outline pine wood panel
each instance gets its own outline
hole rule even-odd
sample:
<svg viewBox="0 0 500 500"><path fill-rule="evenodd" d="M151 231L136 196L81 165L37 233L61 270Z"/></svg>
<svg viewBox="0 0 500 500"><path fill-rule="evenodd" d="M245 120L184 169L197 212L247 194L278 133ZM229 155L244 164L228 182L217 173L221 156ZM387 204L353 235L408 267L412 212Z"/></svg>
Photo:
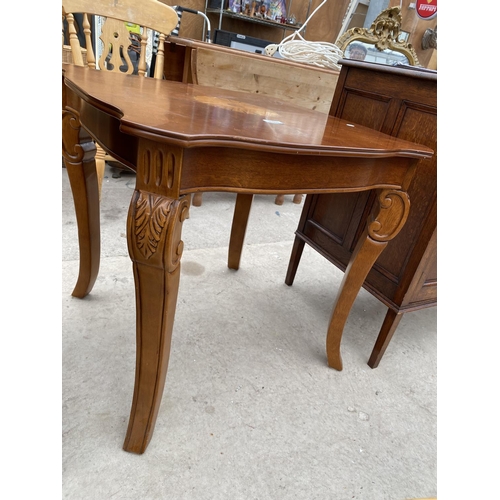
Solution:
<svg viewBox="0 0 500 500"><path fill-rule="evenodd" d="M328 70L290 63L265 56L260 56L239 51L218 50L211 47L207 48L199 47L192 54L192 69L194 82L198 84L274 97L278 98L295 105L328 114L339 74L338 71Z"/></svg>

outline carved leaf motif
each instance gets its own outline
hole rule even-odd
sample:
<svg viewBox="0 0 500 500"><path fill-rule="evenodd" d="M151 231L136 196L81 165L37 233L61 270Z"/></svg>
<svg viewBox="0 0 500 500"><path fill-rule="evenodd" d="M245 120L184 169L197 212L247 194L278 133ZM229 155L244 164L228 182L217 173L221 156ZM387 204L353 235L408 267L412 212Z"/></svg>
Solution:
<svg viewBox="0 0 500 500"><path fill-rule="evenodd" d="M155 196L151 194L146 195L141 192L136 204L135 222L136 224L135 234L137 247L144 257L149 258L156 252L164 229L167 223L171 206L171 202Z"/></svg>

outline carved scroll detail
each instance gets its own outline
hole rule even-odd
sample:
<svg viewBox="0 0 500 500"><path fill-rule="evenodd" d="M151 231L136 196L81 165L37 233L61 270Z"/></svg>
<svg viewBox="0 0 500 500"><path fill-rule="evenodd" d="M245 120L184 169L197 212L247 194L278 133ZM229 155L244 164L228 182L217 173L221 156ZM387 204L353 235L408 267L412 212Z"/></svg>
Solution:
<svg viewBox="0 0 500 500"><path fill-rule="evenodd" d="M356 41L363 42L374 45L378 50L383 51L387 49L404 54L407 58L410 65L420 66L418 58L413 46L405 41L399 40L402 19L401 12L399 7L392 7L381 12L374 21L369 29L356 27L346 31L335 43L343 52L351 42Z"/></svg>
<svg viewBox="0 0 500 500"><path fill-rule="evenodd" d="M135 221L135 235L137 247L143 256L148 259L157 251L158 245L167 224L170 211L173 200L140 191L136 202Z"/></svg>
<svg viewBox="0 0 500 500"><path fill-rule="evenodd" d="M377 241L384 242L393 239L400 231L404 225L409 214L410 204L409 198L406 192L391 190L382 190L379 194L378 198L379 210L373 221L368 224L368 233L371 238Z"/></svg>
<svg viewBox="0 0 500 500"><path fill-rule="evenodd" d="M79 163L91 159L95 152L96 147L91 137L81 127L79 116L78 112L70 107L66 107L62 112L63 131L62 142L62 154L65 160L75 163Z"/></svg>

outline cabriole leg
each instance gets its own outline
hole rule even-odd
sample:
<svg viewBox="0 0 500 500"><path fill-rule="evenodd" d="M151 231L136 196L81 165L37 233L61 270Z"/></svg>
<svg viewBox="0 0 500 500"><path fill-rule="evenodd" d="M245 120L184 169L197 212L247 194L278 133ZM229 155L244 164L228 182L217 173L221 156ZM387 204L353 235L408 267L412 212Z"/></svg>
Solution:
<svg viewBox="0 0 500 500"><path fill-rule="evenodd" d="M162 397L167 372L180 275L180 260L182 253L181 228L189 209L189 197L184 197L179 200L164 197L145 192L135 191L128 218L128 243L133 266L136 291L136 311L137 316L136 331L136 371L133 401L127 434L124 444L124 450L143 454L151 438Z"/></svg>
<svg viewBox="0 0 500 500"><path fill-rule="evenodd" d="M340 349L343 330L352 306L367 275L380 254L391 239L396 236L404 225L409 214L410 202L406 192L393 190L381 190L378 196L378 203L375 203L371 218L364 233L360 238L357 244L346 269L334 306L328 329L326 344L327 357L329 366L340 371L343 367Z"/></svg>
<svg viewBox="0 0 500 500"><path fill-rule="evenodd" d="M95 161L96 147L93 140L81 126L78 113L67 106L63 111L62 150L73 196L78 232L80 259L79 275L72 295L79 298L85 297L92 289L98 275L100 258L100 223L99 190Z"/></svg>
<svg viewBox="0 0 500 500"><path fill-rule="evenodd" d="M180 275L180 263L183 247L181 239L182 224L189 214L190 195L179 197L179 190L182 162L182 149L156 145L145 140L140 145L137 169L136 188L132 198L127 221L127 237L129 254L133 263L136 298L136 366L134 392L128 428L123 447L126 451L142 454L151 440L162 397L167 372Z"/></svg>

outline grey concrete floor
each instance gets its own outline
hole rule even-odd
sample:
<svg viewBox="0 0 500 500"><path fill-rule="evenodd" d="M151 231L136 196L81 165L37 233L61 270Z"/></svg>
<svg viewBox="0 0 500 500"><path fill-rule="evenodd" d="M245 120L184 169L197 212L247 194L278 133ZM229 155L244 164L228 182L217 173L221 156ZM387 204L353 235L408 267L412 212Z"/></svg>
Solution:
<svg viewBox="0 0 500 500"><path fill-rule="evenodd" d="M145 454L138 456L121 450L126 431L134 381L135 342L134 284L126 242L126 216L136 177L126 173L115 179L108 167L103 187L101 215L102 227L102 257L99 277L91 294L82 301L71 296L78 269L78 251L72 199L66 172L63 168L63 299L63 442L63 499L171 500L336 499L395 500L437 496L436 397L436 308L406 314L377 370L366 365L387 308L364 290L359 294L345 328L342 346L344 369L340 373L326 366L325 337L329 316L342 273L306 245L293 287L285 286L284 279L302 205L294 205L290 195L282 206L275 205L273 196L255 196L240 270L233 272L226 267L227 248L235 194L205 193L202 207L192 207L183 227L184 250L179 295L167 380L153 438Z"/></svg>

